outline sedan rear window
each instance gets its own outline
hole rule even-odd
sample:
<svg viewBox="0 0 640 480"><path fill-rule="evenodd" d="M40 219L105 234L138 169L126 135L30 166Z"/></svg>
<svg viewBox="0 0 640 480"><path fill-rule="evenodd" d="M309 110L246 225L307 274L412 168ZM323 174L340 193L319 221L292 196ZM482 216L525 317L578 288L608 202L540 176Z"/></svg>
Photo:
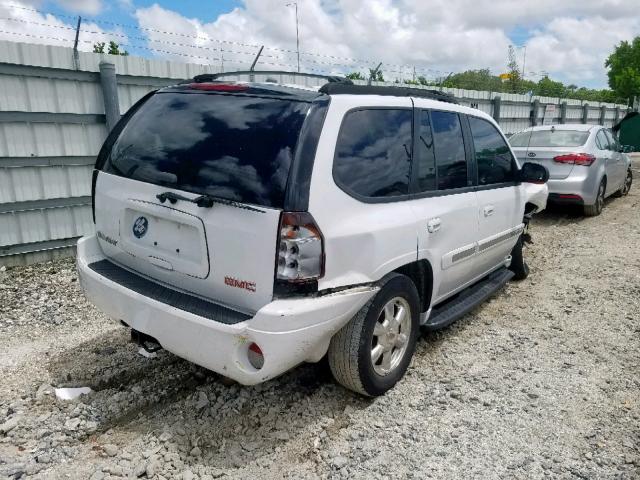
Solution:
<svg viewBox="0 0 640 480"><path fill-rule="evenodd" d="M134 114L107 154L104 171L136 180L200 194L207 194L241 202L276 208L283 208L286 184L300 131L310 104L305 102L268 98L214 94L174 93L155 94Z"/></svg>
<svg viewBox="0 0 640 480"><path fill-rule="evenodd" d="M590 131L585 131L563 130L556 129L554 130L531 130L518 133L512 136L509 140L510 144L514 147L575 147L584 145L589 137Z"/></svg>

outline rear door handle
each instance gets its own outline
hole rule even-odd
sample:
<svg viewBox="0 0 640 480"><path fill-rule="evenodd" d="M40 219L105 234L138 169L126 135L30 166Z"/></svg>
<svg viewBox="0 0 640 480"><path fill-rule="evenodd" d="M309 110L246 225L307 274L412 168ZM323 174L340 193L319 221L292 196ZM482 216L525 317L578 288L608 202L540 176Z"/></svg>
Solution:
<svg viewBox="0 0 640 480"><path fill-rule="evenodd" d="M438 231L441 227L441 219L436 217L431 219L427 222L427 229L429 233L434 233Z"/></svg>
<svg viewBox="0 0 640 480"><path fill-rule="evenodd" d="M494 211L494 206L492 205L487 205L489 206L485 206L483 210L484 216L487 217L493 215Z"/></svg>

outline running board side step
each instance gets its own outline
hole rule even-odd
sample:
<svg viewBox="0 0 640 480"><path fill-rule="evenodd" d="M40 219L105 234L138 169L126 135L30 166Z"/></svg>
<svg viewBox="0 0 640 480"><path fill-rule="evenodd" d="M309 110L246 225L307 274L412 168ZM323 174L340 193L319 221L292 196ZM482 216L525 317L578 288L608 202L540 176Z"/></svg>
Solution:
<svg viewBox="0 0 640 480"><path fill-rule="evenodd" d="M512 271L503 267L484 278L484 279L462 291L451 299L433 308L430 315L423 328L427 330L436 330L448 326L466 314L485 301L504 286L514 275Z"/></svg>

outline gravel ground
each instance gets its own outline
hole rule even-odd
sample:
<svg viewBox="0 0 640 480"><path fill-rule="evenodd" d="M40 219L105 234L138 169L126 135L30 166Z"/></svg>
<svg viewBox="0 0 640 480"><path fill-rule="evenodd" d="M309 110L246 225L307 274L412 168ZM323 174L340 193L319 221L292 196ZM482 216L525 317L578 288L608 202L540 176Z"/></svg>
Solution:
<svg viewBox="0 0 640 480"><path fill-rule="evenodd" d="M104 478L205 479L220 478L640 478L640 188L636 188L627 198L609 200L601 217L585 219L571 211L554 209L537 216L532 227L535 243L526 250L532 274L523 282L509 284L502 292L448 329L424 335L405 379L383 398L365 399L336 386L322 365L306 365L256 388L239 387L163 351L155 358L143 358L128 340L128 331L103 316L83 299L71 259L0 272L0 478ZM52 394L52 386L90 386L94 392L73 401L59 401Z"/></svg>

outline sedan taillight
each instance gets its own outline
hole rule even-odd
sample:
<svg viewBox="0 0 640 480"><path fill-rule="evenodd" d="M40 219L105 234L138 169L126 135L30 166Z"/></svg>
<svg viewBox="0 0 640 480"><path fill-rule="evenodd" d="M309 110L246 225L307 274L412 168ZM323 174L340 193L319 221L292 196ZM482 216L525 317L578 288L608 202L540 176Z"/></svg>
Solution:
<svg viewBox="0 0 640 480"><path fill-rule="evenodd" d="M597 158L593 155L585 153L571 153L557 156L553 158L554 162L560 163L580 165L585 166L589 166L594 163Z"/></svg>

